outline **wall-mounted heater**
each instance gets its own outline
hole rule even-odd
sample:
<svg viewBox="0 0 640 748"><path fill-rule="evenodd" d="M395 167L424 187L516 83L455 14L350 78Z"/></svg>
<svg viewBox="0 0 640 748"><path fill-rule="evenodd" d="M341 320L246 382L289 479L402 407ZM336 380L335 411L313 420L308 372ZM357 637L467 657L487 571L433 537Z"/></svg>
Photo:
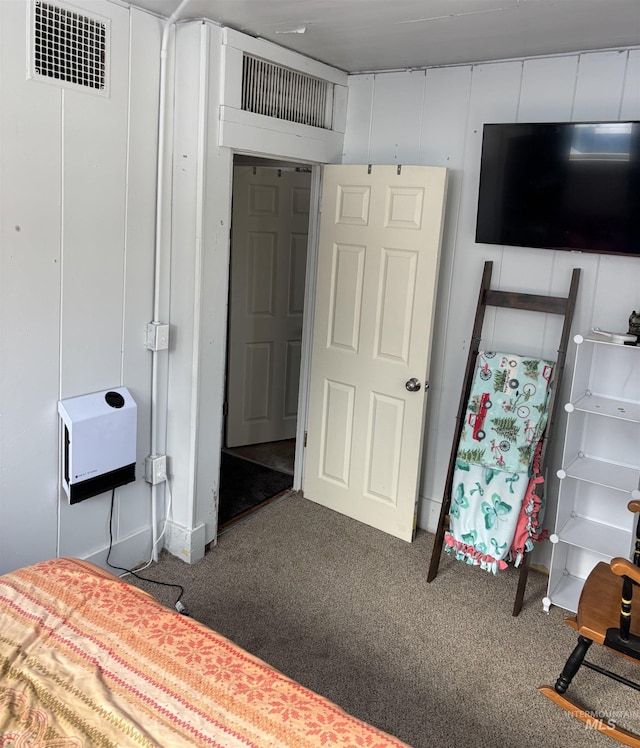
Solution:
<svg viewBox="0 0 640 748"><path fill-rule="evenodd" d="M62 421L62 483L71 505L135 480L137 413L137 405L126 388L122 387L58 401L58 411Z"/></svg>

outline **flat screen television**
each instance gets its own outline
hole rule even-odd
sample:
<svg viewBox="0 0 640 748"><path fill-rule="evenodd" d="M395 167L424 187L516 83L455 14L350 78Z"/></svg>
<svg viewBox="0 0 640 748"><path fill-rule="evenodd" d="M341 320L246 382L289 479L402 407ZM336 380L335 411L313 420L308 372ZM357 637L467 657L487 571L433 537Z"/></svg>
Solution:
<svg viewBox="0 0 640 748"><path fill-rule="evenodd" d="M586 122L582 123L523 123L484 124L476 231L476 242L482 243L640 256L640 122Z"/></svg>

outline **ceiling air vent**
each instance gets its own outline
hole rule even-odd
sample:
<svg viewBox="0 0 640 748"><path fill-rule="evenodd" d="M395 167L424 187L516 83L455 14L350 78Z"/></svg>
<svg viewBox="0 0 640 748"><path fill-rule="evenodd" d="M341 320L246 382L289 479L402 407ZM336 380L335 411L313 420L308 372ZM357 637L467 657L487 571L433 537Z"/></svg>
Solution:
<svg viewBox="0 0 640 748"><path fill-rule="evenodd" d="M242 109L254 113L298 123L326 129L331 129L331 117L328 102L331 92L331 83L252 56L245 54L243 58L242 93Z"/></svg>
<svg viewBox="0 0 640 748"><path fill-rule="evenodd" d="M69 7L37 0L32 5L32 17L31 74L33 78L79 89L90 89L97 93L108 94L108 62L109 20L87 15Z"/></svg>

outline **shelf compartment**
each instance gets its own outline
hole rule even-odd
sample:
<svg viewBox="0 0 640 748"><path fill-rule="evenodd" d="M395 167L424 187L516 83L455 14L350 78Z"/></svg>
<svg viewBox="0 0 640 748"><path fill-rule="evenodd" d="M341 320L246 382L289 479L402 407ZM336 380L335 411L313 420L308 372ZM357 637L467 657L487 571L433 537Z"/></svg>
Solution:
<svg viewBox="0 0 640 748"><path fill-rule="evenodd" d="M609 398L640 402L640 346L627 346L613 343L592 335L583 340L581 336L575 336L576 343L580 339L577 350L576 371L572 389L574 399L577 393L589 391Z"/></svg>
<svg viewBox="0 0 640 748"><path fill-rule="evenodd" d="M590 550L609 558L620 555L628 556L632 541L632 534L629 530L625 530L608 525L577 515L569 518L565 523L556 533L560 541L576 547Z"/></svg>
<svg viewBox="0 0 640 748"><path fill-rule="evenodd" d="M576 614L581 591L585 580L567 573L562 575L553 589L549 591L548 599L545 599L545 608L548 613L548 605L554 605Z"/></svg>
<svg viewBox="0 0 640 748"><path fill-rule="evenodd" d="M640 498L640 492L638 488L640 477L640 469L587 456L577 455L567 466L557 471L557 475L560 479L571 478L629 493L631 498Z"/></svg>
<svg viewBox="0 0 640 748"><path fill-rule="evenodd" d="M586 482L569 478L561 483L562 495L562 503L557 507L555 528L562 528L574 517L584 518L592 522L597 523L631 532L633 518L628 509L629 494L621 491ZM619 555L619 548L614 555Z"/></svg>
<svg viewBox="0 0 640 748"><path fill-rule="evenodd" d="M580 397L575 402L567 403L564 408L568 412L578 411L621 420L628 421L635 423L640 423L640 404L636 402L621 400L587 392Z"/></svg>
<svg viewBox="0 0 640 748"><path fill-rule="evenodd" d="M550 572L547 596L543 600L543 609L548 612L552 604L576 613L579 598L585 580L597 563L610 560L610 556L604 556L592 550L581 549L558 540L553 542L552 563Z"/></svg>

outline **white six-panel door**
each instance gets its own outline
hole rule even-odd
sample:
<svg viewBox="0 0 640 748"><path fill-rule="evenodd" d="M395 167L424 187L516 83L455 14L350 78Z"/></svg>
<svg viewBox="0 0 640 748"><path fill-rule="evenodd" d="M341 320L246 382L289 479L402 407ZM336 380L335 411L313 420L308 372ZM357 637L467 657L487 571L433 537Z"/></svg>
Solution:
<svg viewBox="0 0 640 748"><path fill-rule="evenodd" d="M303 487L305 497L403 539L410 541L414 533L422 448L431 338L447 177L446 169L437 167L375 166L328 166L324 167L307 433ZM420 382L417 390L412 380Z"/></svg>
<svg viewBox="0 0 640 748"><path fill-rule="evenodd" d="M228 409L225 444L229 447L294 438L296 430L309 212L310 174L291 170L236 165L234 169L229 326L229 354L227 386Z"/></svg>

